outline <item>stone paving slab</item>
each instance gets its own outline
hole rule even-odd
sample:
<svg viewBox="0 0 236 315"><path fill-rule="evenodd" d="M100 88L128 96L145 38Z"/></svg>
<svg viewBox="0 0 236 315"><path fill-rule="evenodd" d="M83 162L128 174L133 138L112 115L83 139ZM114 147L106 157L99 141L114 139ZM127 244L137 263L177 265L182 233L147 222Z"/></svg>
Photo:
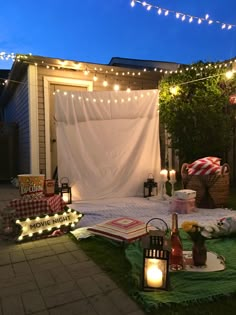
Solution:
<svg viewBox="0 0 236 315"><path fill-rule="evenodd" d="M18 243L8 237L2 238L0 234L0 315L102 315L144 315L144 313L136 304L133 300L129 297L102 271L100 267L95 264L68 235L57 237ZM19 190L7 184L5 188L0 185L0 210L8 204L11 199L19 198Z"/></svg>
<svg viewBox="0 0 236 315"><path fill-rule="evenodd" d="M26 314L31 314L37 312L46 310L46 305L44 302L43 298L42 298L39 290L35 290L31 291L24 293L21 295L25 311Z"/></svg>
<svg viewBox="0 0 236 315"><path fill-rule="evenodd" d="M87 301L89 300L81 300L79 301L73 302L65 305L54 308L50 310L50 315L63 315L67 314L74 315L98 315L98 314L94 309L92 305Z"/></svg>
<svg viewBox="0 0 236 315"><path fill-rule="evenodd" d="M2 311L3 314L6 315L12 315L14 314L19 315L23 315L27 314L25 312L21 298L19 295L14 295L16 296L8 296L1 299Z"/></svg>

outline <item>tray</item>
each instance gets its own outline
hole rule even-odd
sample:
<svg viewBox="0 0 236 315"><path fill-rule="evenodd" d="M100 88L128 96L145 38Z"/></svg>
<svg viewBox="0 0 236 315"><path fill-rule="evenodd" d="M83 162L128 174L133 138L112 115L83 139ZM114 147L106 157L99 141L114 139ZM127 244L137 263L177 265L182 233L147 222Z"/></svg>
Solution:
<svg viewBox="0 0 236 315"><path fill-rule="evenodd" d="M201 272L210 272L221 271L225 269L226 267L225 263L225 259L224 257L213 252L207 252L207 261L205 266L194 266L192 263L192 251L183 251L184 259L184 270L182 271Z"/></svg>

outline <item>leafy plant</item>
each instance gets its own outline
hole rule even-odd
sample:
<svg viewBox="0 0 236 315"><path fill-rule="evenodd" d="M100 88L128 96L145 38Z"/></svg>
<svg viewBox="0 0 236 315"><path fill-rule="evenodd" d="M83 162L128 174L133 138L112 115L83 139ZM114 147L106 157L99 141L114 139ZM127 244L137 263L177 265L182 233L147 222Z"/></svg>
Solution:
<svg viewBox="0 0 236 315"><path fill-rule="evenodd" d="M171 138L171 147L176 150L181 162L190 162L204 156L213 155L223 157L229 148L234 124L233 116L233 112L228 110L228 102L229 96L236 87L236 80L232 79L227 81L224 75L227 70L220 68L215 68L213 64L206 67L206 64L199 62L187 70L186 69L181 72L172 74L162 80L160 84L160 121L166 128ZM177 94L173 95L170 91L173 86L178 86Z"/></svg>

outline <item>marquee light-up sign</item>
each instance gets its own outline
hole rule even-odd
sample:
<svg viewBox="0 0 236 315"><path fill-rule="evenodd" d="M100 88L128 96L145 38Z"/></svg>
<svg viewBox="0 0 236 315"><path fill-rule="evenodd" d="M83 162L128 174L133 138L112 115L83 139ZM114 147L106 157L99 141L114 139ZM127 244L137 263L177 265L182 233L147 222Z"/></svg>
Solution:
<svg viewBox="0 0 236 315"><path fill-rule="evenodd" d="M38 217L28 218L24 220L16 220L16 224L20 225L21 229L20 236L19 234L18 241L22 241L25 237L32 237L36 235L39 235L46 232L46 233L51 232L56 229L60 229L62 226L69 227L74 227L76 223L80 221L80 220L83 216L84 215L72 209L68 208L64 212L56 213L51 215L47 215Z"/></svg>

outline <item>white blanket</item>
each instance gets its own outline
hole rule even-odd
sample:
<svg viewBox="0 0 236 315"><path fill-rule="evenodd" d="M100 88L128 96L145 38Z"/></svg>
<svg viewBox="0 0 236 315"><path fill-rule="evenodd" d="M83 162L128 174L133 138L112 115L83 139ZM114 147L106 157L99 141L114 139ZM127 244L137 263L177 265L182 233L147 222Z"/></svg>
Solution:
<svg viewBox="0 0 236 315"><path fill-rule="evenodd" d="M77 227L85 227L92 226L103 221L125 216L126 217L131 217L146 222L153 218L157 217L165 220L170 228L171 220L170 201L153 201L140 197L129 197L127 198L121 198L85 201L79 201L70 205L70 207L84 214L84 216L79 223ZM226 216L233 215L232 210L220 208L212 209L202 209L196 208L194 213L186 214L178 214L179 227L184 220L195 220L204 225Z"/></svg>

